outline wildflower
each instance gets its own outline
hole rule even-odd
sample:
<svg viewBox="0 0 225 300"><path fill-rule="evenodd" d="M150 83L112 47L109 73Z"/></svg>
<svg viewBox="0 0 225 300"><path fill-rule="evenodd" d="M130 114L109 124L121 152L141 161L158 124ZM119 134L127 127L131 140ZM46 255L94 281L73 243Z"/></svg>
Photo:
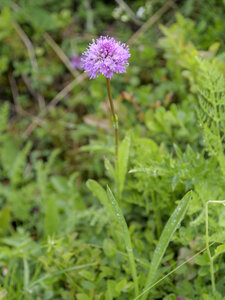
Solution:
<svg viewBox="0 0 225 300"><path fill-rule="evenodd" d="M82 62L81 57L75 55L71 55L71 64L74 69L82 69L82 64L83 66Z"/></svg>
<svg viewBox="0 0 225 300"><path fill-rule="evenodd" d="M82 59L84 71L88 73L91 80L99 76L100 73L104 75L106 78L111 79L114 73L125 73L128 65L128 59L130 56L129 47L124 43L116 42L114 38L111 38L107 36L102 36L95 41L94 39L87 50L83 54Z"/></svg>

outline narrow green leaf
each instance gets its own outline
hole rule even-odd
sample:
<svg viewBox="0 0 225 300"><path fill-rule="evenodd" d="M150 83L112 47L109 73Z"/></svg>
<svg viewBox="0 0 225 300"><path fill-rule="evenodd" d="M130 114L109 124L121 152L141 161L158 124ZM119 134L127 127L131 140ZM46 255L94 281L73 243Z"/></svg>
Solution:
<svg viewBox="0 0 225 300"><path fill-rule="evenodd" d="M58 231L59 223L59 214L58 209L56 204L56 200L54 196L55 195L49 195L47 201L46 199L45 216L45 234L48 235L52 235Z"/></svg>
<svg viewBox="0 0 225 300"><path fill-rule="evenodd" d="M154 252L150 267L149 273L147 279L145 287L146 291L142 298L143 300L147 298L148 294L147 288L153 283L156 273L157 270L160 264L165 252L172 237L174 233L179 226L181 222L183 219L188 207L192 195L192 191L190 191L183 197L179 204L170 217L168 221L163 230L156 248Z"/></svg>
<svg viewBox="0 0 225 300"><path fill-rule="evenodd" d="M4 236L9 228L10 226L11 218L10 211L10 207L7 205L3 207L0 211L0 236Z"/></svg>
<svg viewBox="0 0 225 300"><path fill-rule="evenodd" d="M57 276L61 274L65 274L69 272L71 272L75 270L79 270L80 269L89 267L97 264L97 262L94 263L79 265L69 268L57 271L57 272L47 275L44 276L38 279L31 283L30 282L29 288L31 288L39 283L55 276Z"/></svg>
<svg viewBox="0 0 225 300"><path fill-rule="evenodd" d="M90 179L86 182L88 189L96 196L104 207L111 213L111 206L110 208L109 204L106 191L103 188L99 183L94 180Z"/></svg>
<svg viewBox="0 0 225 300"><path fill-rule="evenodd" d="M139 294L138 293L138 282L135 262L132 245L128 228L126 221L123 215L122 211L119 206L118 203L109 187L107 187L107 192L102 188L100 184L93 180L88 180L87 185L88 187L92 192L99 200L107 210L113 219L120 225L124 240L129 260L132 275L135 287L135 295Z"/></svg>
<svg viewBox="0 0 225 300"><path fill-rule="evenodd" d="M104 158L104 163L106 170L108 170L110 174L115 181L116 177L115 171L112 165L108 159L106 158Z"/></svg>
<svg viewBox="0 0 225 300"><path fill-rule="evenodd" d="M137 296L139 290L138 285L137 273L136 268L135 262L132 245L128 228L127 224L121 209L120 208L112 192L108 186L107 187L107 194L109 202L109 204L111 207L111 211L114 218L119 224L123 233L124 240L129 259L131 271L135 287L135 295Z"/></svg>
<svg viewBox="0 0 225 300"><path fill-rule="evenodd" d="M129 154L131 140L130 135L127 135L122 142L119 148L118 159L118 163L119 169L118 173L119 191L119 195L121 195L124 187L124 184L126 176L128 164Z"/></svg>

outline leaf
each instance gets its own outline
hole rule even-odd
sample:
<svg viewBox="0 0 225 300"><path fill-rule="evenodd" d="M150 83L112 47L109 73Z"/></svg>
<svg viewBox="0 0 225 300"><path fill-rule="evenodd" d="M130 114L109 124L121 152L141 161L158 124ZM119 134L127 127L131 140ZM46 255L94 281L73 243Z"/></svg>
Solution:
<svg viewBox="0 0 225 300"><path fill-rule="evenodd" d="M89 300L90 298L90 297L83 293L80 293L76 295L77 299L80 300Z"/></svg>
<svg viewBox="0 0 225 300"><path fill-rule="evenodd" d="M135 295L139 294L138 293L138 282L136 268L135 262L134 258L132 245L128 228L126 221L120 208L112 192L108 186L107 187L107 194L109 202L109 206L110 206L112 214L114 218L119 224L123 233L124 240L129 259L131 271L133 279L135 286Z"/></svg>
<svg viewBox="0 0 225 300"><path fill-rule="evenodd" d="M8 125L9 115L9 102L5 102L5 103L1 105L0 110L0 133L2 134L3 131L7 129Z"/></svg>
<svg viewBox="0 0 225 300"><path fill-rule="evenodd" d="M121 195L124 187L124 184L127 171L129 155L130 146L131 140L130 135L127 135L122 142L119 148L118 159L118 171L117 169L118 175L119 191L119 195Z"/></svg>
<svg viewBox="0 0 225 300"><path fill-rule="evenodd" d="M108 159L106 158L104 158L104 163L106 170L108 170L110 174L115 181L116 177L115 171L112 165Z"/></svg>
<svg viewBox="0 0 225 300"><path fill-rule="evenodd" d="M10 174L11 183L12 185L16 185L23 181L24 180L23 175L24 170L24 166L26 163L27 157L31 149L32 145L33 144L29 141L28 141L24 148L18 154L12 167Z"/></svg>
<svg viewBox="0 0 225 300"><path fill-rule="evenodd" d="M4 236L10 225L11 218L10 213L10 207L7 205L1 209L0 212L0 236Z"/></svg>
<svg viewBox="0 0 225 300"><path fill-rule="evenodd" d="M67 178L59 175L55 175L57 176L52 176L50 180L55 189L58 193L67 193L68 191L68 182Z"/></svg>
<svg viewBox="0 0 225 300"><path fill-rule="evenodd" d="M149 273L147 279L145 286L146 293L143 296L143 300L147 298L148 292L150 290L146 290L150 287L154 280L157 271L168 245L171 240L174 233L179 226L181 222L183 219L188 207L192 195L192 191L190 191L183 197L179 204L170 217L166 225L165 226L161 235L158 243L154 252L150 267Z"/></svg>
<svg viewBox="0 0 225 300"><path fill-rule="evenodd" d="M91 180L91 179L87 181L87 186L90 191L96 196L104 207L111 213L111 209L109 205L107 196L106 192L99 183L94 180Z"/></svg>
<svg viewBox="0 0 225 300"><path fill-rule="evenodd" d="M44 9L40 7L34 6L28 6L26 5L22 7L20 13L23 18L32 25L37 32L51 30L55 30L53 29L57 28L57 24L52 15L49 13ZM41 19L41 23L40 21Z"/></svg>
<svg viewBox="0 0 225 300"><path fill-rule="evenodd" d="M214 258L220 255L221 254L225 253L225 245L220 245L215 249L215 253L213 258Z"/></svg>
<svg viewBox="0 0 225 300"><path fill-rule="evenodd" d="M221 211L221 212L219 216L219 226L224 227L225 227L225 210Z"/></svg>
<svg viewBox="0 0 225 300"><path fill-rule="evenodd" d="M119 225L120 226L126 248L128 255L131 271L131 272L135 286L135 295L139 294L138 293L138 284L136 268L135 262L134 258L132 245L129 232L126 221L123 215L122 211L119 206L118 203L109 187L107 187L107 194L105 191L101 186L100 184L93 180L88 180L87 185L88 187L99 200L105 207L111 216Z"/></svg>
<svg viewBox="0 0 225 300"><path fill-rule="evenodd" d="M52 235L58 231L59 223L59 216L58 209L56 204L56 200L54 196L55 195L49 195L46 203L45 212L45 233L48 237L48 235Z"/></svg>

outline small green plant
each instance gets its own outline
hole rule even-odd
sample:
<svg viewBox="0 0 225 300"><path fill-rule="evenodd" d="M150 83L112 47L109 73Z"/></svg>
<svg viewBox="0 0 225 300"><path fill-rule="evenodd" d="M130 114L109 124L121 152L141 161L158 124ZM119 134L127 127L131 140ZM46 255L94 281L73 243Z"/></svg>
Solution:
<svg viewBox="0 0 225 300"><path fill-rule="evenodd" d="M223 145L225 134L225 120L224 116L225 98L225 80L223 75L214 64L206 61L200 60L199 63L200 68L199 69L198 92L199 90L199 105L198 114L200 125L203 129L204 135L204 140L209 154L216 157L220 166L221 171L225 176L225 168L224 145Z"/></svg>

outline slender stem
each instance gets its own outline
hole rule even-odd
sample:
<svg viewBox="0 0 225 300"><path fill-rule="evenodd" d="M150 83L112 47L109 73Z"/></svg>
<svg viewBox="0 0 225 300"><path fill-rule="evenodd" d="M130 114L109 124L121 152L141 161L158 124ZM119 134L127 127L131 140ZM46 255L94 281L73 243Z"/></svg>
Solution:
<svg viewBox="0 0 225 300"><path fill-rule="evenodd" d="M211 281L213 294L215 297L216 293L215 282L214 271L213 256L212 258L209 246L209 232L208 227L209 229L208 222L208 204L214 201L209 201L206 203L205 212L205 218L206 234L206 242L207 252L209 257L210 263L210 267Z"/></svg>
<svg viewBox="0 0 225 300"><path fill-rule="evenodd" d="M108 78L106 78L107 84L107 88L109 101L112 115L113 125L115 132L115 159L116 165L117 167L118 157L118 151L119 141L119 137L118 128L119 130L118 122L118 118L115 112L112 96L111 90L110 79Z"/></svg>

